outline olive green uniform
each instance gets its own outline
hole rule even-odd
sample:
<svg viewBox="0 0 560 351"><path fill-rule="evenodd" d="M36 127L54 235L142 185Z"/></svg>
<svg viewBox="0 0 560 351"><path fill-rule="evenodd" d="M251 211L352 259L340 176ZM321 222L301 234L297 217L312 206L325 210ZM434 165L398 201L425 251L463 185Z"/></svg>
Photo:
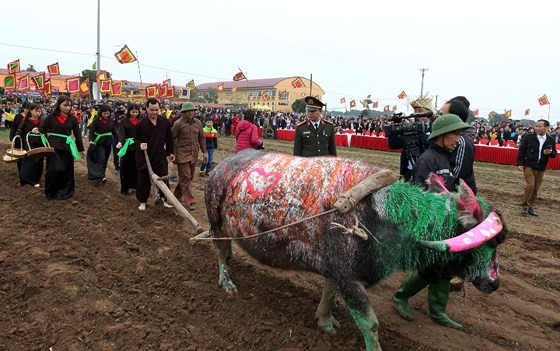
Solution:
<svg viewBox="0 0 560 351"><path fill-rule="evenodd" d="M296 127L294 141L294 147L293 154L297 156L309 157L320 156L336 156L336 149L334 125L330 122L321 119L317 122L319 127L316 130L310 119L301 123Z"/></svg>

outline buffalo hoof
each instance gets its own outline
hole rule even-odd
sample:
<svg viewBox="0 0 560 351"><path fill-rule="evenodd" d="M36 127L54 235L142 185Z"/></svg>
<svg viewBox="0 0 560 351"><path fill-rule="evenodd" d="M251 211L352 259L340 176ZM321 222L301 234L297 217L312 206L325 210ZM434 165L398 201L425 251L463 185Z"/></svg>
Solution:
<svg viewBox="0 0 560 351"><path fill-rule="evenodd" d="M336 334L336 328L340 328L341 324L331 315L331 316L318 317L318 320L317 325L323 329L323 331L329 334Z"/></svg>

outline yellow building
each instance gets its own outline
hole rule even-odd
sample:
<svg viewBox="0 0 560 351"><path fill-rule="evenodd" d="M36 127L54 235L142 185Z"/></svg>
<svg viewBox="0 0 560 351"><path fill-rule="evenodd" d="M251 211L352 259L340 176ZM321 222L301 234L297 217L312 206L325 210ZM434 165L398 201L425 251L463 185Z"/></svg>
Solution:
<svg viewBox="0 0 560 351"><path fill-rule="evenodd" d="M200 91L206 91L210 89L217 90L218 96L218 103L228 106L237 105L247 105L252 108L282 112L292 112L292 105L295 101L311 94L321 100L325 92L316 82L312 82L308 79L303 77L295 76L293 77L258 79L235 81L205 83L197 86L196 89ZM221 91L219 86L223 86Z"/></svg>

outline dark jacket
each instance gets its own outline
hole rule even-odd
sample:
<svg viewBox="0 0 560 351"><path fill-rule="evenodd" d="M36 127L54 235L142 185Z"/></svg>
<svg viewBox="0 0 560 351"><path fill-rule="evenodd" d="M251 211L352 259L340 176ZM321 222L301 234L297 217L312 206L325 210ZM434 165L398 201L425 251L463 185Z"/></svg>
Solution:
<svg viewBox="0 0 560 351"><path fill-rule="evenodd" d="M520 145L517 160L517 165L527 167L539 171L545 171L549 158L555 158L557 154L555 146L554 139L550 136L546 135L546 139L542 148L539 161L539 150L540 144L536 133L526 135L523 137ZM543 151L550 148L553 152L549 155L545 155Z"/></svg>
<svg viewBox="0 0 560 351"><path fill-rule="evenodd" d="M308 120L300 123L295 130L293 154L297 156L309 157L320 156L337 156L336 149L334 125L330 122L321 119L317 131L313 126L312 122Z"/></svg>
<svg viewBox="0 0 560 351"><path fill-rule="evenodd" d="M450 160L450 164L451 166L453 179L455 184L459 184L460 179L464 180L466 184L470 187L474 194L478 193L475 178L473 165L475 160L475 145L469 138L463 135L460 139L457 147L452 154Z"/></svg>
<svg viewBox="0 0 560 351"><path fill-rule="evenodd" d="M78 152L84 151L84 149L81 132L79 127L79 123L77 119L74 115L68 115L64 123L60 122L57 117L51 114L44 120L42 125L39 129L41 133L46 134L49 144L55 149L67 151L70 151L70 147L65 138L56 136L49 134L54 133L69 136L73 134Z"/></svg>
<svg viewBox="0 0 560 351"><path fill-rule="evenodd" d="M96 145L111 145L113 137L116 139L117 137L116 131L114 125L114 119L108 118L103 124L101 117L97 116L92 122L89 127L89 141L93 142L97 139L98 135L109 133L111 133L111 135L100 137Z"/></svg>
<svg viewBox="0 0 560 351"><path fill-rule="evenodd" d="M419 157L415 164L413 172L413 182L427 189L428 189L427 181L431 172L443 178L445 186L449 191L454 192L455 188L451 170L450 162L449 161L452 153L436 144L431 144L429 148Z"/></svg>

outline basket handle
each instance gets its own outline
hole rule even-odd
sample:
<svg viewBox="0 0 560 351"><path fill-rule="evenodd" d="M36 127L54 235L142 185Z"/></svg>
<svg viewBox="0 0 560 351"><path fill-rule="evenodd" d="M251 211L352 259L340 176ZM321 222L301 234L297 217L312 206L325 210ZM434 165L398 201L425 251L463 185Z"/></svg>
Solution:
<svg viewBox="0 0 560 351"><path fill-rule="evenodd" d="M20 146L19 150L23 150L23 142L21 136L18 134L16 134L13 138L11 143L12 149L15 149L15 141L17 138L20 139Z"/></svg>
<svg viewBox="0 0 560 351"><path fill-rule="evenodd" d="M31 147L29 141L29 136L40 136L43 144L46 147L50 147L50 145L47 138L46 138L44 134L40 133L37 134L29 132L26 136L26 140L28 148L28 150L31 150Z"/></svg>

